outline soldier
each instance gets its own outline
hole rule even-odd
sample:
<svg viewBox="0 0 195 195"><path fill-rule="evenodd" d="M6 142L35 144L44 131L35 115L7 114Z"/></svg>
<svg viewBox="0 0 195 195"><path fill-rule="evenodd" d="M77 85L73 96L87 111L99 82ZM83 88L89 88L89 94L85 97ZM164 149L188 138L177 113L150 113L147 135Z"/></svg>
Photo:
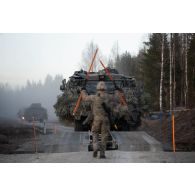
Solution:
<svg viewBox="0 0 195 195"><path fill-rule="evenodd" d="M110 128L110 122L108 117L108 113L106 111L104 107L106 106L108 107L109 106L108 103L110 100L111 96L106 93L105 94L106 87L104 82L102 81L100 81L97 85L96 89L97 91L95 95L88 95L85 90L83 90L81 91L82 99L85 101L91 101L92 103L92 111L93 117L92 130L93 144L93 148L94 152L93 153L93 157L97 157L98 151L99 149L100 151L100 158L106 158L105 153L107 140ZM99 138L99 133L101 133L101 143L99 146L98 136Z"/></svg>

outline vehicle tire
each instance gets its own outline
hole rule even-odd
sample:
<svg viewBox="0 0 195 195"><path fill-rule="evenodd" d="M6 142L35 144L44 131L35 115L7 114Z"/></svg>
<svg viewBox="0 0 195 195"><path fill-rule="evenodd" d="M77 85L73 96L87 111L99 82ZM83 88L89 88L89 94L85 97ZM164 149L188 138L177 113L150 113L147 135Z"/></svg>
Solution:
<svg viewBox="0 0 195 195"><path fill-rule="evenodd" d="M132 125L136 128L140 126L141 124L141 113L135 110L135 111L132 112L134 116L134 118L132 115L132 121L134 121L134 125Z"/></svg>
<svg viewBox="0 0 195 195"><path fill-rule="evenodd" d="M93 147L90 143L90 145L88 145L88 151L93 151Z"/></svg>
<svg viewBox="0 0 195 195"><path fill-rule="evenodd" d="M129 131L130 129L128 122L125 120L124 119L122 127L123 131Z"/></svg>
<svg viewBox="0 0 195 195"><path fill-rule="evenodd" d="M83 127L82 122L81 120L77 120L75 119L74 125L75 123L74 130L77 131L83 131Z"/></svg>
<svg viewBox="0 0 195 195"><path fill-rule="evenodd" d="M130 129L130 127L127 121L123 118L122 118L118 121L118 125L119 131L129 131Z"/></svg>

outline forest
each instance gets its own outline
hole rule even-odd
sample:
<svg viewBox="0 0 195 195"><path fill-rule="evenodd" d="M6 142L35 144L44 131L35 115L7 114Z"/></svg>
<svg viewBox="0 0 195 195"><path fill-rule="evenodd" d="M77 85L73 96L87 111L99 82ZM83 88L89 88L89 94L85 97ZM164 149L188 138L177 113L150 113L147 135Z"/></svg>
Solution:
<svg viewBox="0 0 195 195"><path fill-rule="evenodd" d="M29 107L32 103L41 103L43 107L47 109L48 113L48 117L51 121L56 119L56 117L53 106L55 104L57 96L61 93L59 87L63 78L61 75L57 75L54 77L50 76L52 75L47 75L44 81L45 82L37 81L39 82L31 81L27 81L26 85L24 87L18 88L14 88L16 89L11 88L9 84L0 84L0 117L3 118L16 118L19 110L25 108Z"/></svg>
<svg viewBox="0 0 195 195"><path fill-rule="evenodd" d="M178 107L187 108L195 108L195 38L195 34L191 33L154 33L148 35L148 41L143 43L143 47L139 51L138 55L133 56L128 52L118 55L120 54L115 55L115 58L111 59L110 60L109 66L117 68L123 74L135 76L138 82L144 86L144 96L146 96L150 105L150 111L161 111L177 109Z"/></svg>

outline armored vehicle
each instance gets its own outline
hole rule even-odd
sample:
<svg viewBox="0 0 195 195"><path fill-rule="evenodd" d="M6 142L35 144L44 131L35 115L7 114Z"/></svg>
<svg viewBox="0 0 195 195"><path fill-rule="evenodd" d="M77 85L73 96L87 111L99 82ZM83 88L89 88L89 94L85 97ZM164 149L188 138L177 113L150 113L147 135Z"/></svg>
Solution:
<svg viewBox="0 0 195 195"><path fill-rule="evenodd" d="M48 118L47 114L47 110L46 109L42 107L40 103L34 103L29 107L19 111L18 114L18 115L20 118L29 122L32 122L34 119L34 121L38 121L42 122Z"/></svg>
<svg viewBox="0 0 195 195"><path fill-rule="evenodd" d="M117 130L126 131L136 129L141 123L141 114L139 106L139 97L140 97L138 88L136 86L136 82L135 78L127 76L121 74L115 69L107 68L113 79L113 81L110 80L108 75L106 74L105 70L101 70L97 72L91 72L87 80L86 81L87 72L82 70L74 72L74 74L69 78L68 82L64 79L60 88L63 93L62 95L58 96L57 102L54 106L56 114L61 120L66 121L74 121L75 131L82 131L89 130L91 126L92 122L91 113L91 106L90 102L85 102L81 101L81 103L75 115L73 115L73 111L80 93L80 90L84 87L89 95L96 93L96 86L99 81L104 81L106 85L107 89L107 93L114 94L116 85L121 89L125 97L127 103L128 109L128 113L123 111L123 106L119 107L119 111L117 115L114 114L114 110L111 114L113 123L111 130L115 129Z"/></svg>

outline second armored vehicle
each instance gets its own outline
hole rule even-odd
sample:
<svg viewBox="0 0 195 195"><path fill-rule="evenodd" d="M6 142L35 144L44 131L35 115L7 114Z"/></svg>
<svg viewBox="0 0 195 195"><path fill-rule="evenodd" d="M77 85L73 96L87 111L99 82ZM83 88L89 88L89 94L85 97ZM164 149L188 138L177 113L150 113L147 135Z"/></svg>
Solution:
<svg viewBox="0 0 195 195"><path fill-rule="evenodd" d="M44 122L42 121L47 120L48 116L47 115L47 111L46 109L42 107L40 103L34 103L29 107L19 111L18 114L19 117L24 120L29 121L27 122L37 121Z"/></svg>

